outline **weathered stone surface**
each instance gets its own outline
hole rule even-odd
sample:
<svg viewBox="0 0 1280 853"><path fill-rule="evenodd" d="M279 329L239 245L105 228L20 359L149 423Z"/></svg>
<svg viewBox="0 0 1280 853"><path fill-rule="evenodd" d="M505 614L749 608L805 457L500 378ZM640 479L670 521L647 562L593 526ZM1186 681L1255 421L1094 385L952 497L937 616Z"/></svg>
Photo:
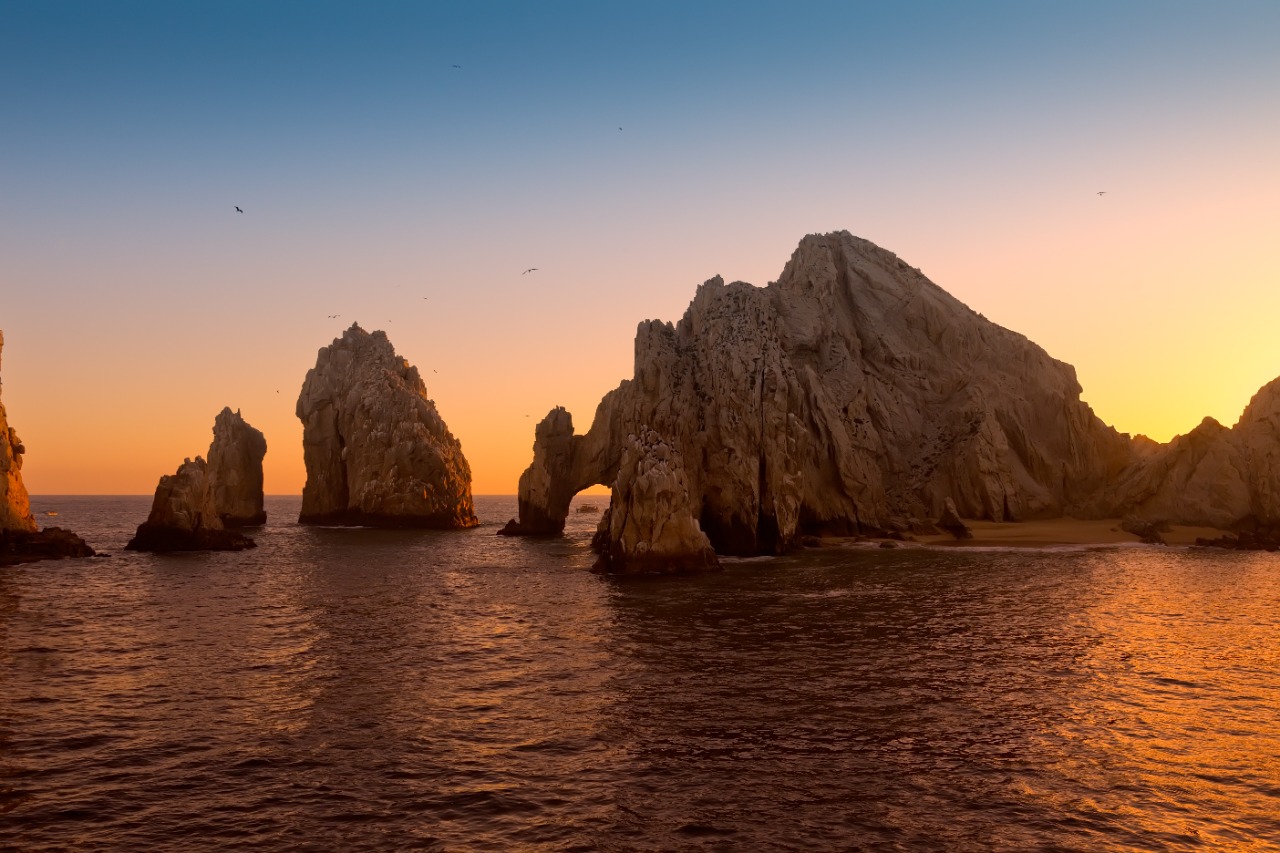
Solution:
<svg viewBox="0 0 1280 853"><path fill-rule="evenodd" d="M21 476L22 460L25 449L15 430L9 426L5 409L0 401L0 531L14 531L33 532L38 529L30 508L29 497ZM0 331L0 352L3 348L3 333Z"/></svg>
<svg viewBox="0 0 1280 853"><path fill-rule="evenodd" d="M29 496L21 475L22 464L25 448L14 429L9 426L4 405L0 401L0 565L7 565L68 557L87 557L96 554L82 539L69 531L56 527L39 530L30 508ZM0 332L0 352L4 343L3 332Z"/></svg>
<svg viewBox="0 0 1280 853"><path fill-rule="evenodd" d="M684 458L692 514L719 553L744 554L779 551L795 545L803 534L845 534L884 531L892 518L936 517L950 498L963 518L1012 520L1061 515L1086 501L1135 458L1128 438L1103 424L1081 399L1074 371L1020 335L985 320L891 253L844 232L805 237L777 282L763 288L713 279L701 286L680 324L644 321L636 332L634 376L604 397L587 434L574 436L568 412L554 411L539 426L534 463L520 481L520 527L548 532L562 530L570 496L592 483L612 483L621 476L628 437L648 425Z"/></svg>
<svg viewBox="0 0 1280 853"><path fill-rule="evenodd" d="M161 476L147 521L138 527L134 537L125 545L127 550L162 552L196 550L240 550L256 546L253 540L224 528L213 499L212 486L205 460L198 456L193 460L186 458L175 474Z"/></svg>
<svg viewBox="0 0 1280 853"><path fill-rule="evenodd" d="M343 336L319 351L316 366L308 372L295 410L304 427L303 446L307 475L300 518L301 523L442 528L462 528L477 525L471 493L471 473L459 443L442 420L417 369L396 354L384 331L369 333L354 324Z"/></svg>
<svg viewBox="0 0 1280 853"><path fill-rule="evenodd" d="M598 544L601 555L596 567L597 571L621 574L667 574L718 569L719 563L708 538L701 530L694 514L683 463L679 452L652 430L643 426L637 435L629 436L612 493L608 518L602 520Z"/></svg>
<svg viewBox="0 0 1280 853"><path fill-rule="evenodd" d="M944 502L943 511L938 519L937 526L958 540L973 538L972 530L961 520L954 502L949 496Z"/></svg>
<svg viewBox="0 0 1280 853"><path fill-rule="evenodd" d="M213 431L214 437L208 453L208 472L216 512L225 527L259 526L265 523L263 476L263 461L267 448L263 433L246 423L238 409L234 412L226 406L215 420Z"/></svg>

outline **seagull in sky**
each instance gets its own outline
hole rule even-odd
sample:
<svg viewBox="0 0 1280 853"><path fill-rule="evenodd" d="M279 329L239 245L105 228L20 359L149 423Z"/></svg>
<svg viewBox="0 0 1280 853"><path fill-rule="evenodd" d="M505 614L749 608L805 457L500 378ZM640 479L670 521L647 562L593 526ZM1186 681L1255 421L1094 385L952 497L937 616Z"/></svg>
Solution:
<svg viewBox="0 0 1280 853"><path fill-rule="evenodd" d="M456 69L461 69L462 67L461 65L455 64L451 66Z"/></svg>
<svg viewBox="0 0 1280 853"><path fill-rule="evenodd" d="M522 274L522 275L527 274L534 271L538 271L538 268L530 268L525 270Z"/></svg>
<svg viewBox="0 0 1280 853"><path fill-rule="evenodd" d="M1098 190L1097 195L1101 196L1105 194L1105 191L1099 191Z"/></svg>
<svg viewBox="0 0 1280 853"><path fill-rule="evenodd" d="M239 206L235 206L235 210L239 213L243 213L244 212Z"/></svg>

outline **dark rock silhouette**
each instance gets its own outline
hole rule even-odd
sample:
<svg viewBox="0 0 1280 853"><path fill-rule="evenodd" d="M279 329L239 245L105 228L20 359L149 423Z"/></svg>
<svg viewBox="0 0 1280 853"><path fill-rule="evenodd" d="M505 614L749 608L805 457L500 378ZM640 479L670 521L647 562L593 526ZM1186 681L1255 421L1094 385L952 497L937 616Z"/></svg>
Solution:
<svg viewBox="0 0 1280 853"><path fill-rule="evenodd" d="M257 545L253 540L224 527L213 499L212 485L205 460L198 456L193 460L186 458L175 474L161 476L147 521L138 527L134 537L125 545L127 550L160 552L204 550L242 550Z"/></svg>

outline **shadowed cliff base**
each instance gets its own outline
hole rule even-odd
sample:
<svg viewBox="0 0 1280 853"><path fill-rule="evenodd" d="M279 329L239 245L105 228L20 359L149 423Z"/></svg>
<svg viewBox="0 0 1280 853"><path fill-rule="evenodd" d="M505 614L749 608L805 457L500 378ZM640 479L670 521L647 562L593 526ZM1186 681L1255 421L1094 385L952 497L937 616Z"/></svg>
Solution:
<svg viewBox="0 0 1280 853"><path fill-rule="evenodd" d="M996 325L962 304L897 256L846 232L806 236L776 282L762 288L715 278L701 285L680 323L641 322L636 335L634 376L603 397L588 433L575 435L569 412L555 408L536 426L533 462L520 478L520 516L502 532L527 535L560 533L573 495L595 482L616 485L632 476L636 460L623 460L631 437L650 429L682 459L688 506L658 508L649 525L691 522L721 555L782 553L812 534L893 534L925 519L941 520L963 537L962 518L1000 522L1062 517L1103 518L1130 516L1230 528L1251 518L1267 525L1280 518L1280 389L1261 390L1234 431L1213 424L1164 446L1120 433L1099 420L1083 400L1074 370L1022 336ZM610 558L612 570L621 571L651 543L641 538L632 552ZM602 518L599 545L611 548Z"/></svg>
<svg viewBox="0 0 1280 853"><path fill-rule="evenodd" d="M238 551L256 547L256 541L232 530L222 529L198 528L194 530L184 530L165 525L144 522L125 546L126 550L145 551L159 553L182 551Z"/></svg>

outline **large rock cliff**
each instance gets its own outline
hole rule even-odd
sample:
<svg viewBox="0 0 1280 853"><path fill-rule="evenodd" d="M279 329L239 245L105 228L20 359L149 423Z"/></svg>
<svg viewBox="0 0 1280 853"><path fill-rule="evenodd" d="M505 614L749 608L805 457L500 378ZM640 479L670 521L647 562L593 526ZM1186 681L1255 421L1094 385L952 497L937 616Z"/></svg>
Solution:
<svg viewBox="0 0 1280 853"><path fill-rule="evenodd" d="M264 434L246 423L239 411L225 407L215 419L213 430L214 437L208 453L208 472L215 509L222 523L229 528L265 524L263 462L267 448Z"/></svg>
<svg viewBox="0 0 1280 853"><path fill-rule="evenodd" d="M30 509L29 497L21 475L22 464L25 447L13 428L9 425L4 405L0 401L0 566L48 559L95 556L95 551L76 535L57 526L39 530ZM3 332L0 332L0 352L4 343Z"/></svg>
<svg viewBox="0 0 1280 853"><path fill-rule="evenodd" d="M319 351L315 368L308 372L295 410L304 427L303 448L307 474L300 517L302 523L449 528L471 527L477 523L472 502L470 469L459 444L441 419L417 369L396 354L384 331L367 332L354 323L343 336Z"/></svg>
<svg viewBox="0 0 1280 853"><path fill-rule="evenodd" d="M9 426L4 404L0 401L0 531L12 531L33 532L38 529L30 508L29 497L21 476L22 460L25 448L14 429ZM3 349L3 333L0 331L0 354Z"/></svg>
<svg viewBox="0 0 1280 853"><path fill-rule="evenodd" d="M125 545L127 550L162 552L200 550L238 550L255 547L256 542L224 527L214 500L212 482L206 461L198 456L193 460L186 458L175 474L162 476L157 487L148 519L138 527L134 537Z"/></svg>
<svg viewBox="0 0 1280 853"><path fill-rule="evenodd" d="M1082 505L1135 458L1128 438L1102 423L1082 400L1074 370L1025 338L976 314L892 253L845 232L805 237L777 281L764 288L712 279L701 286L680 324L644 321L636 332L634 376L604 397L587 434L574 436L568 412L554 411L539 425L533 464L521 479L519 533L561 530L571 495L593 483L612 485L621 477L628 437L648 427L680 453L687 476L690 512L719 553L748 554L787 549L805 532L849 533L882 529L894 519L940 515L949 497L962 517L1008 520L1060 515Z"/></svg>

